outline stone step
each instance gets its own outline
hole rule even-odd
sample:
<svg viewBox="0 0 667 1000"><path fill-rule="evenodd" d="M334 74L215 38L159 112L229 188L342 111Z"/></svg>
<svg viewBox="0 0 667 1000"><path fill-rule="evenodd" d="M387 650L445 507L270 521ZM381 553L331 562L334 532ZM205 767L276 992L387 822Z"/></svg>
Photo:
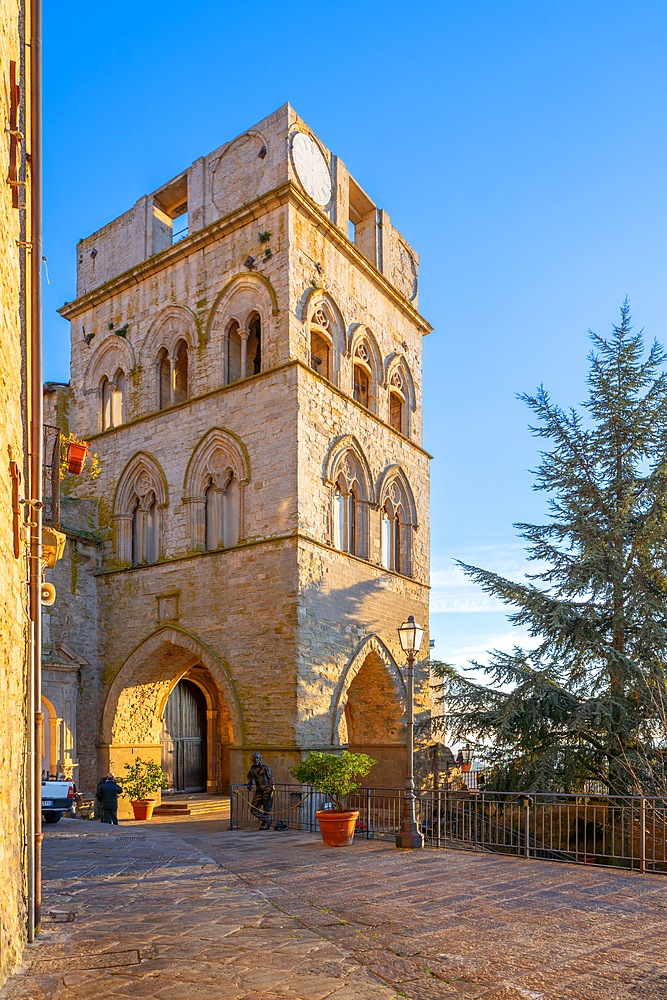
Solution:
<svg viewBox="0 0 667 1000"><path fill-rule="evenodd" d="M169 815L176 816L196 815L229 811L229 799L225 797L214 797L198 799L182 799L164 802L154 810L154 814L165 816Z"/></svg>

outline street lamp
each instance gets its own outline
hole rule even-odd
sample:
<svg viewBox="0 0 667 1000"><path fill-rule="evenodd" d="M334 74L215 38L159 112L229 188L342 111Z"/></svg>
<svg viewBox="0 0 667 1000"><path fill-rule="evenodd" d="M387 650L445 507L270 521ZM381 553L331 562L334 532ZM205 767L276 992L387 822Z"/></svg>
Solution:
<svg viewBox="0 0 667 1000"><path fill-rule="evenodd" d="M423 628L415 622L414 616L410 615L407 620L397 629L403 652L407 655L407 772L400 830L396 837L396 847L401 848L423 848L424 842L423 834L418 829L415 816L414 769L414 662L420 648L424 632Z"/></svg>

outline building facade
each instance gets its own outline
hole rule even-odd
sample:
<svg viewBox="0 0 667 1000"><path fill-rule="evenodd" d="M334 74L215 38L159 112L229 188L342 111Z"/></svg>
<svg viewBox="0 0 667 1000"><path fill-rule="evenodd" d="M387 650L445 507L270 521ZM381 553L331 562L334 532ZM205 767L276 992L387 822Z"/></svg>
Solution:
<svg viewBox="0 0 667 1000"><path fill-rule="evenodd" d="M26 800L29 788L28 719L29 636L28 575L26 532L20 499L26 495L25 434L23 394L26 365L24 329L23 284L25 193L17 182L22 176L21 129L25 129L20 101L23 49L20 29L23 11L17 0L0 0L0 109L5 128L0 145L0 342L0 440L3 446L0 455L0 669L0 828L0 985L19 961L26 938L27 894L26 856L28 843Z"/></svg>
<svg viewBox="0 0 667 1000"><path fill-rule="evenodd" d="M46 681L77 700L75 739L69 726L70 765L87 788L108 768L117 773L137 754L166 762L173 790L225 791L243 777L256 748L282 780L306 751L344 746L368 752L378 760L370 784L399 785L404 779L405 693L396 627L410 614L427 624L429 563L428 457L421 445L421 339L431 329L417 311L418 258L387 217L287 104L274 114L204 158L77 246L78 296L60 310L71 323L71 385L46 387L46 421L91 442L100 462L100 475L66 479L60 521L69 538L67 555L52 573L59 596L49 616ZM427 676L420 670L417 697L419 711L428 710Z"/></svg>

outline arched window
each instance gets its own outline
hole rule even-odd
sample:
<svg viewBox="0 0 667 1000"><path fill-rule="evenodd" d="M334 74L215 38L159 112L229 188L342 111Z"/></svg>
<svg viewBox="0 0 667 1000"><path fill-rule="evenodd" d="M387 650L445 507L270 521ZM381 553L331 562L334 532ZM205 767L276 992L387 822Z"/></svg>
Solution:
<svg viewBox="0 0 667 1000"><path fill-rule="evenodd" d="M112 426L117 427L125 422L126 390L126 378L122 369L118 368L115 374L114 379L115 386L112 397Z"/></svg>
<svg viewBox="0 0 667 1000"><path fill-rule="evenodd" d="M330 511L326 541L341 551L368 559L370 547L370 512L375 503L375 496L372 479L368 463L358 442L352 436L345 436L333 442L325 464L324 480L330 491Z"/></svg>
<svg viewBox="0 0 667 1000"><path fill-rule="evenodd" d="M227 385L239 380L242 376L242 342L239 325L238 321L233 321L228 328L227 381Z"/></svg>
<svg viewBox="0 0 667 1000"><path fill-rule="evenodd" d="M176 346L175 355L172 401L175 404L185 401L188 397L188 348L185 340L180 340Z"/></svg>
<svg viewBox="0 0 667 1000"><path fill-rule="evenodd" d="M100 387L101 409L101 429L106 430L113 426L113 410L112 406L113 396L113 385L106 376L102 378Z"/></svg>
<svg viewBox="0 0 667 1000"><path fill-rule="evenodd" d="M209 484L205 491L205 550L214 550L222 547L226 548L237 544L239 539L240 525L240 493L238 480L230 469L221 480L224 484L221 488L213 476L209 476Z"/></svg>
<svg viewBox="0 0 667 1000"><path fill-rule="evenodd" d="M310 325L310 364L313 369L329 381L333 381L332 349L331 326L329 317L326 311L321 306L315 312Z"/></svg>
<svg viewBox="0 0 667 1000"><path fill-rule="evenodd" d="M246 369L244 375L249 376L261 373L261 320L258 314L254 313L248 323L248 331Z"/></svg>
<svg viewBox="0 0 667 1000"><path fill-rule="evenodd" d="M390 381L390 388L389 401L390 407L389 422L393 429L403 434L407 435L407 423L406 388L404 378L400 371L396 370L392 375Z"/></svg>
<svg viewBox="0 0 667 1000"><path fill-rule="evenodd" d="M356 554L355 507L356 502L354 492L348 489L345 482L341 479L334 488L334 545L341 551Z"/></svg>
<svg viewBox="0 0 667 1000"><path fill-rule="evenodd" d="M363 339L358 345L355 351L354 362L354 387L353 391L354 399L366 408L372 409L373 388L372 390L373 372L370 347Z"/></svg>
<svg viewBox="0 0 667 1000"><path fill-rule="evenodd" d="M116 553L119 564L137 566L157 562L162 556L162 516L168 500L164 476L160 468L152 457L144 453L138 453L128 464L120 478L114 499L113 516L116 526Z"/></svg>
<svg viewBox="0 0 667 1000"><path fill-rule="evenodd" d="M411 491L403 472L397 467L392 467L387 474L380 492L381 536L381 564L385 568L407 576L412 575L412 538L416 522L415 506Z"/></svg>
<svg viewBox="0 0 667 1000"><path fill-rule="evenodd" d="M171 364L168 351L165 347L159 351L157 360L158 378L158 408L163 409L171 405Z"/></svg>
<svg viewBox="0 0 667 1000"><path fill-rule="evenodd" d="M183 488L184 502L190 507L191 541L193 551L214 550L237 545L243 536L243 494L249 475L243 447L235 437L220 428L214 428L199 443L187 467Z"/></svg>

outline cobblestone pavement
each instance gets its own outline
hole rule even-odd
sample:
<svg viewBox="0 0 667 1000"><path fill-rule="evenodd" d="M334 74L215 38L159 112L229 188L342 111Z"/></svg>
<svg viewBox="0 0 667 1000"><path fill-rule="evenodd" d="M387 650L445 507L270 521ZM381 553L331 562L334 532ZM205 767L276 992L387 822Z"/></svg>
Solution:
<svg viewBox="0 0 667 1000"><path fill-rule="evenodd" d="M389 841L358 841L345 850L326 849L317 836L292 832L227 831L221 819L109 826L64 820L45 836L45 921L37 943L28 949L24 968L0 991L1 1000L154 998L158 1000L397 1000L439 1000L448 996L487 1000L634 998L667 1000L667 878L453 851L397 851Z"/></svg>

